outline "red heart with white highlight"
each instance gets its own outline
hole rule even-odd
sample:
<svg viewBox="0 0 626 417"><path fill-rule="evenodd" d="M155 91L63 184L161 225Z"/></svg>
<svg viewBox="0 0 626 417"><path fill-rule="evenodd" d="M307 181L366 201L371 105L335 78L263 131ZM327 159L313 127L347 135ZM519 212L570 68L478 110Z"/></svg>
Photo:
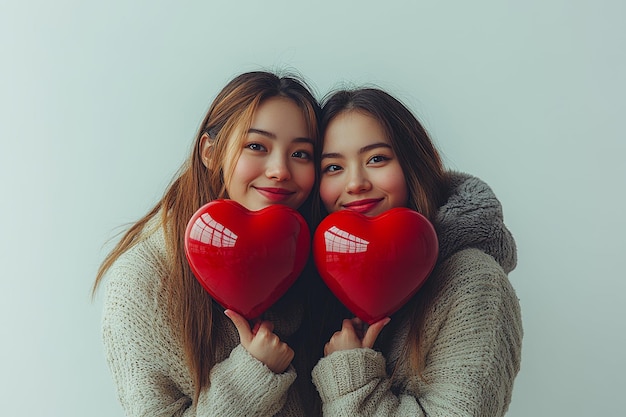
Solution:
<svg viewBox="0 0 626 417"><path fill-rule="evenodd" d="M351 312L364 321L371 324L396 312L416 293L426 280L434 267L438 254L438 240L433 226L425 217L415 211L405 208L394 208L372 218L349 210L339 211L331 214L322 221L316 230L313 241L313 253L316 266L324 281L335 295Z"/></svg>
<svg viewBox="0 0 626 417"><path fill-rule="evenodd" d="M208 293L225 308L234 310L248 319L257 318L281 297L295 281L304 268L309 255L310 245L309 229L306 222L296 210L280 205L272 205L257 211L250 211L232 200L216 200L201 207L189 220L185 235L185 253L190 266L196 278Z"/></svg>

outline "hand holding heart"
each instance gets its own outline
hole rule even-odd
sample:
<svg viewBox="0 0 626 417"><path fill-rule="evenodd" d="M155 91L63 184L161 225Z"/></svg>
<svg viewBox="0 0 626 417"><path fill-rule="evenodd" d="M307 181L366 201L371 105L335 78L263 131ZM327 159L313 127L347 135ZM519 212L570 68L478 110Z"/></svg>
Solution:
<svg viewBox="0 0 626 417"><path fill-rule="evenodd" d="M334 334L324 348L324 355L327 356L336 351L360 348L373 348L375 341L385 325L389 324L390 318L385 318L374 323L368 326L359 318L344 319L342 329Z"/></svg>
<svg viewBox="0 0 626 417"><path fill-rule="evenodd" d="M231 320L237 329L240 337L240 341L242 345L251 355L264 364L275 373L281 373L285 371L293 359L294 355L294 351L273 332L273 324L268 321L257 321L254 327L250 328L248 321L242 316L231 310L226 309L225 313Z"/></svg>

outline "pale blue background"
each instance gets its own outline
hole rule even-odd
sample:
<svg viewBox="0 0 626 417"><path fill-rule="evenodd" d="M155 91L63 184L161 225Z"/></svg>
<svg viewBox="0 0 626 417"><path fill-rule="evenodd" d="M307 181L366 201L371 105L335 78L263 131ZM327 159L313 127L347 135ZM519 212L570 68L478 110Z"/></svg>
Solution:
<svg viewBox="0 0 626 417"><path fill-rule="evenodd" d="M101 294L93 304L88 295L97 268L110 245L104 245L121 224L135 220L156 202L188 151L197 126L215 93L236 73L259 68L297 68L314 86L320 96L342 81L377 83L408 103L431 132L450 168L471 172L489 182L503 203L506 221L519 245L519 267L509 276L521 299L525 330L522 370L517 378L509 416L623 416L624 373L626 368L624 254L626 248L624 212L625 150L623 127L626 91L626 3L620 0L440 1L261 1L257 2L161 1L1 1L0 8L0 167L2 183L0 214L0 316L2 320L0 414L8 416L123 416L104 359L100 338Z"/></svg>

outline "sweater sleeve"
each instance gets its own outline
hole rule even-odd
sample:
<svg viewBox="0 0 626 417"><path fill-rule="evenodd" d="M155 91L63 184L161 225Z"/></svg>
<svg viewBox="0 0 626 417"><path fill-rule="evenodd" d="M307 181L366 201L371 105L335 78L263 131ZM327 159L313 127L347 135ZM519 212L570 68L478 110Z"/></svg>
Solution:
<svg viewBox="0 0 626 417"><path fill-rule="evenodd" d="M291 365L283 374L276 374L248 353L242 345L238 345L232 352L228 359L214 366L211 372L211 386L202 393L199 399L198 408L203 410L202 416L242 416L246 415L263 416L272 416L276 414L282 409L286 402L288 390L295 380L297 374Z"/></svg>
<svg viewBox="0 0 626 417"><path fill-rule="evenodd" d="M197 403L193 401L194 389L181 347L163 311L157 276L162 273L159 267L146 261L149 257L141 256L142 262L137 264L134 255L119 260L108 272L103 317L103 339L106 357L117 389L120 401L128 416L240 416L244 415L271 416L279 412L286 401L289 388L297 377L292 366L282 374L276 374L252 356L240 345L236 346L228 357L213 367L210 374L210 386L201 392Z"/></svg>
<svg viewBox="0 0 626 417"><path fill-rule="evenodd" d="M493 258L476 249L469 249L458 253L445 262L439 273L446 277L431 307L426 312L427 329L423 334L430 346L422 376L411 375L408 369L396 369L396 380L391 379L386 369L385 359L382 354L370 349L356 349L336 352L320 360L313 371L313 380L322 398L324 415L329 416L502 416L508 408L514 380L520 365L522 331L519 303L505 273ZM397 349L402 350L404 339L396 343ZM393 338L402 338L398 335L388 335Z"/></svg>

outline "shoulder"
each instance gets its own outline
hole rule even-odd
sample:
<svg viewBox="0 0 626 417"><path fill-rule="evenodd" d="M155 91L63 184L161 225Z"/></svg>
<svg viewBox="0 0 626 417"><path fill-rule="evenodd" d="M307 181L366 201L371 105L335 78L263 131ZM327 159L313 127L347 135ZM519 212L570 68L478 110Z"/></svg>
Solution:
<svg viewBox="0 0 626 417"><path fill-rule="evenodd" d="M462 306L482 306L489 305L493 307L500 306L497 310L501 309L519 312L519 301L506 273L500 264L490 255L479 249L469 248L455 253L440 264L433 273L434 281L438 302L447 302L451 305Z"/></svg>
<svg viewBox="0 0 626 417"><path fill-rule="evenodd" d="M168 260L163 228L159 227L151 230L145 234L139 242L120 255L107 272L105 276L105 303L111 303L118 304L133 301L139 303L145 303L146 299L154 299L161 286L163 280L167 275L170 268Z"/></svg>
<svg viewBox="0 0 626 417"><path fill-rule="evenodd" d="M495 276L507 276L501 265L492 256L477 248L468 248L456 252L442 262L438 267L440 275L480 276L484 277Z"/></svg>
<svg viewBox="0 0 626 417"><path fill-rule="evenodd" d="M114 263L107 274L108 279L115 280L117 275L125 271L131 271L137 273L145 270L152 272L158 270L167 268L168 260L164 231L162 227L157 228L146 231L138 242L123 253L119 257Z"/></svg>
<svg viewBox="0 0 626 417"><path fill-rule="evenodd" d="M463 339L470 343L477 343L487 349L487 347L497 349L501 346L508 346L514 350L519 350L523 331L520 304L515 291L502 267L489 255L477 249L467 249L454 254L437 268L433 282L425 313L431 333L426 338L442 340L459 341Z"/></svg>

